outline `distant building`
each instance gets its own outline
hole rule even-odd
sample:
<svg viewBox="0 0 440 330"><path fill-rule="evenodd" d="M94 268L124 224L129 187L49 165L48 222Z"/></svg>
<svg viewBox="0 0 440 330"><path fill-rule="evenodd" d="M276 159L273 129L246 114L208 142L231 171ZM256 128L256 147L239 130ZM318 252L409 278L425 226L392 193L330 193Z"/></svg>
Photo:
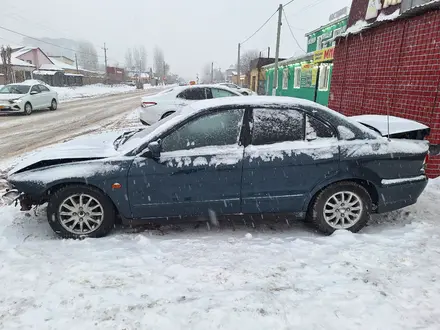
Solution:
<svg viewBox="0 0 440 330"><path fill-rule="evenodd" d="M336 38L346 31L348 19L348 8L346 7L331 15L330 14L329 23L306 34L307 40L307 53L302 55L292 57L283 61L279 61L278 76L278 84L274 84L274 64L263 66L266 73L266 94L272 95L274 90L274 85L276 85L275 95L296 97L311 100L324 105L328 104L333 64L333 56Z"/></svg>
<svg viewBox="0 0 440 330"><path fill-rule="evenodd" d="M264 58L260 57L251 61L251 65L250 78L249 77L250 83L250 89L260 95L266 95L266 83L265 85L266 77L264 69L263 71L263 66L271 64L275 62L275 58ZM283 59L279 59L282 61Z"/></svg>

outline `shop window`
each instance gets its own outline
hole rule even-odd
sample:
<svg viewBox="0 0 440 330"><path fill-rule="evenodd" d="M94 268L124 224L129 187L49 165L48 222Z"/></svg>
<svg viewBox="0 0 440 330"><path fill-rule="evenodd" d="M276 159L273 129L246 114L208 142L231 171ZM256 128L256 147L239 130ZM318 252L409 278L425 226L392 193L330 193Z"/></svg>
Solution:
<svg viewBox="0 0 440 330"><path fill-rule="evenodd" d="M317 88L321 91L327 91L329 87L330 70L330 66L326 64L322 64L320 68L319 79L319 88Z"/></svg>
<svg viewBox="0 0 440 330"><path fill-rule="evenodd" d="M322 35L317 37L316 50L321 50L322 48L322 39L323 39Z"/></svg>
<svg viewBox="0 0 440 330"><path fill-rule="evenodd" d="M284 68L283 71L282 88L283 90L287 90L288 88L288 79L289 75L288 68Z"/></svg>
<svg viewBox="0 0 440 330"><path fill-rule="evenodd" d="M295 89L299 89L301 86L301 67L295 67L294 76L294 87Z"/></svg>

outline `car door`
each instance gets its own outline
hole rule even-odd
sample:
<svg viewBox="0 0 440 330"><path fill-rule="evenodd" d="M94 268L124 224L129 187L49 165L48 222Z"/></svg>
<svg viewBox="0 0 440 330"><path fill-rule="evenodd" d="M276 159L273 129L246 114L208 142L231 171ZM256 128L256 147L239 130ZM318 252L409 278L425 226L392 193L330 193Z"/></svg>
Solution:
<svg viewBox="0 0 440 330"><path fill-rule="evenodd" d="M319 182L324 181L326 177L336 174L339 168L339 150L337 136L333 128L322 121L297 109L252 109L252 128L250 144L246 146L243 164L242 211L246 213L265 212L300 212L310 192Z"/></svg>
<svg viewBox="0 0 440 330"><path fill-rule="evenodd" d="M40 85L34 85L31 87L29 99L34 110L41 109L42 107L41 92L39 86Z"/></svg>
<svg viewBox="0 0 440 330"><path fill-rule="evenodd" d="M179 108L200 100L209 99L207 98L212 98L212 95L210 89L205 87L193 87L195 88L190 88L186 89L179 94L177 96L176 100L176 104L177 108Z"/></svg>
<svg viewBox="0 0 440 330"><path fill-rule="evenodd" d="M219 88L211 88L212 98L219 98L226 97L239 96L227 90Z"/></svg>
<svg viewBox="0 0 440 330"><path fill-rule="evenodd" d="M195 118L162 137L162 151L159 159L137 157L129 173L128 182L129 200L134 218L145 218L206 215L212 211L218 214L228 214L240 212L240 195L244 147L240 141L240 135L245 109L231 109L218 112L211 112Z"/></svg>
<svg viewBox="0 0 440 330"><path fill-rule="evenodd" d="M44 108L49 108L51 105L52 98L52 94L48 88L46 86L42 85L38 85L38 86L40 90L40 95L41 107Z"/></svg>

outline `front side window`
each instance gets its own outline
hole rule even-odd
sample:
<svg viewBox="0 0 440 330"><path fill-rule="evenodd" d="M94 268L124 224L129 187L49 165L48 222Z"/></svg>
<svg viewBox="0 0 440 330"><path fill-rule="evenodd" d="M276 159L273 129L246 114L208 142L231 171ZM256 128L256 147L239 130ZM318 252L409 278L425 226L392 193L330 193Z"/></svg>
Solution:
<svg viewBox="0 0 440 330"><path fill-rule="evenodd" d="M304 115L300 111L294 110L260 109L253 109L253 122L252 145L257 145L270 144L287 141L295 141L304 140Z"/></svg>
<svg viewBox="0 0 440 330"><path fill-rule="evenodd" d="M32 85L31 92L35 92L40 93L40 90L38 85L34 85L33 87Z"/></svg>
<svg viewBox="0 0 440 330"><path fill-rule="evenodd" d="M189 100L202 100L207 99L206 89L204 88L189 88L179 94L177 97Z"/></svg>
<svg viewBox="0 0 440 330"><path fill-rule="evenodd" d="M41 92L49 92L49 90L46 86L42 85L40 85L38 86Z"/></svg>
<svg viewBox="0 0 440 330"><path fill-rule="evenodd" d="M182 150L186 150L203 147L213 146L235 145L238 141L243 119L244 109L234 109L206 115L195 119L174 131L162 139L162 148L164 152Z"/></svg>
<svg viewBox="0 0 440 330"><path fill-rule="evenodd" d="M212 97L215 98L229 97L233 96L237 96L237 95L229 91L223 89L213 88L211 89L212 93Z"/></svg>

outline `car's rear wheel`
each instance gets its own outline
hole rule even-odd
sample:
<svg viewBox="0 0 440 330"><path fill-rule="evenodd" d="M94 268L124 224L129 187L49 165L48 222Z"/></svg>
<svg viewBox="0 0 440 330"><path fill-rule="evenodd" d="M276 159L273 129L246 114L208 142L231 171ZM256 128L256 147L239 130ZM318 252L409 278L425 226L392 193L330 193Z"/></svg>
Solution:
<svg viewBox="0 0 440 330"><path fill-rule="evenodd" d="M240 93L244 96L249 96L249 93L245 91Z"/></svg>
<svg viewBox="0 0 440 330"><path fill-rule="evenodd" d="M167 112L160 118L163 119L173 114L175 112L173 111L168 111L170 112Z"/></svg>
<svg viewBox="0 0 440 330"><path fill-rule="evenodd" d="M25 105L24 110L24 114L26 115L30 115L32 113L33 109L31 103L27 102Z"/></svg>
<svg viewBox="0 0 440 330"><path fill-rule="evenodd" d="M55 110L57 109L57 102L54 98L51 102L50 110L54 111Z"/></svg>
<svg viewBox="0 0 440 330"><path fill-rule="evenodd" d="M331 234L336 230L345 229L356 233L366 225L370 218L372 203L371 197L366 189L360 185L354 182L339 182L326 188L318 194L309 209L308 216L311 221L320 232L327 234Z"/></svg>
<svg viewBox="0 0 440 330"><path fill-rule="evenodd" d="M107 235L112 229L115 223L115 210L113 204L107 196L97 189L89 186L77 185L73 185L62 188L54 193L50 198L47 210L48 221L52 229L60 236L66 238L101 237Z"/></svg>

